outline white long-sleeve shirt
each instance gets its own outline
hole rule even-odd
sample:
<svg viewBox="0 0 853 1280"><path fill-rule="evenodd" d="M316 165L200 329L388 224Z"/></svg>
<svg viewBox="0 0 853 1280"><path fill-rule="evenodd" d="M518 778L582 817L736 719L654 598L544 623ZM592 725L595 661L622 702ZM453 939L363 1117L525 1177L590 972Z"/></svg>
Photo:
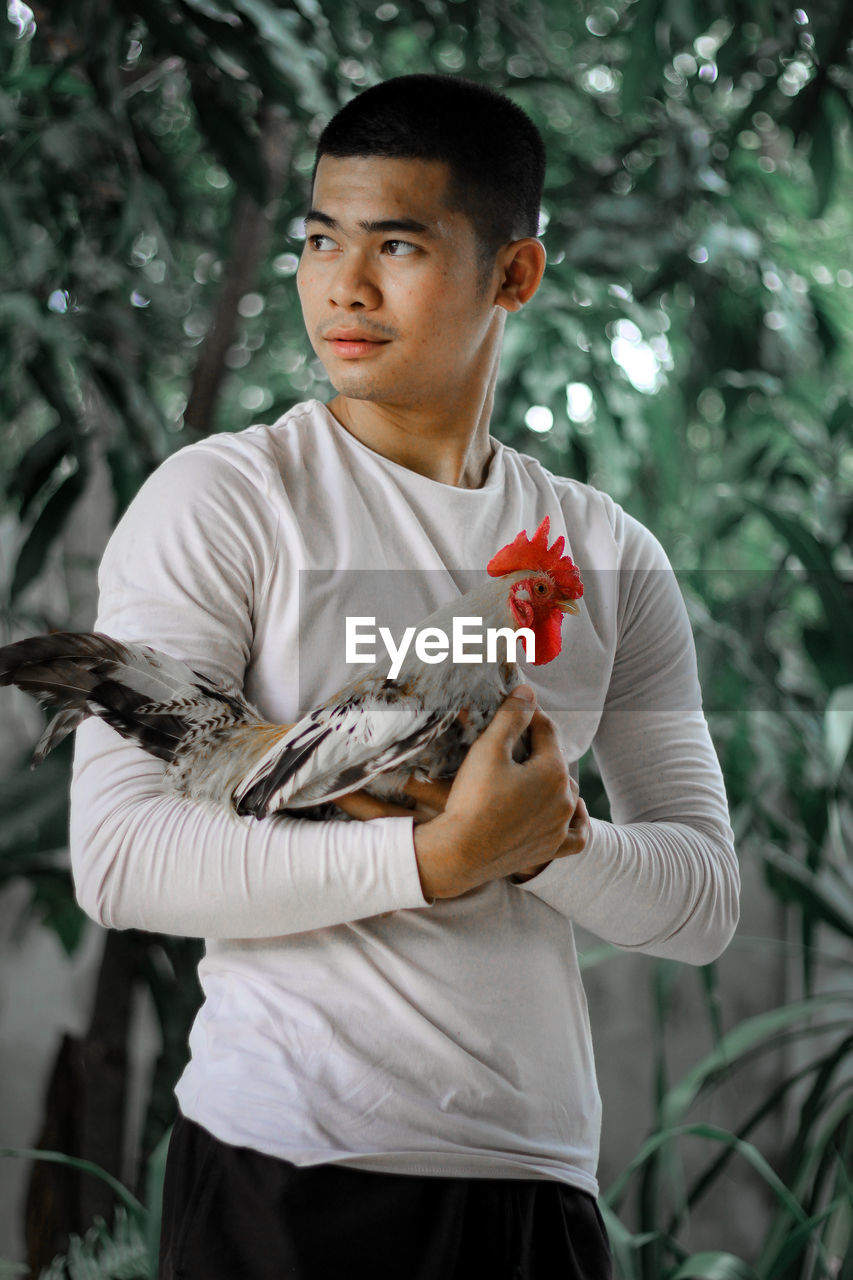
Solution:
<svg viewBox="0 0 853 1280"><path fill-rule="evenodd" d="M584 853L554 862L530 881L497 880L454 899L427 903L421 891L409 817L347 823L285 818L261 822L169 791L161 764L94 719L79 729L72 798L72 858L80 902L102 924L206 937L200 976L206 998L191 1033L191 1059L176 1089L183 1112L220 1138L303 1164L333 1161L367 1169L475 1176L558 1178L595 1193L600 1110L586 1008L573 939L573 921L620 946L701 964L720 954L736 924L738 879L722 779L703 716L687 614L665 555L652 535L603 493L559 476L496 441L485 485L473 491L440 484L376 454L344 430L320 402L297 405L274 425L210 438L171 457L145 484L110 541L102 566L98 629L121 639L151 644L228 683L244 683L247 695L271 721L293 722L353 674L340 668L345 616L420 606L416 622L449 597L523 528L532 531L546 514L584 576L581 616L566 618L562 654L546 666L525 669L571 763L593 748L610 799L613 822L594 820Z"/></svg>

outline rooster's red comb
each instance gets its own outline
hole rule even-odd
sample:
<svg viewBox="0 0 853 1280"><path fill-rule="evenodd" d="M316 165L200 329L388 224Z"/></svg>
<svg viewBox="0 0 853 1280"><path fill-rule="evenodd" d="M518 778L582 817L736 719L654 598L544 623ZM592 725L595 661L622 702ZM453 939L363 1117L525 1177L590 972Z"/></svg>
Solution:
<svg viewBox="0 0 853 1280"><path fill-rule="evenodd" d="M583 593L583 587L579 571L570 557L562 555L565 539L560 535L549 549L548 544L550 518L546 516L531 539L524 530L510 543L497 552L487 566L488 574L496 577L520 570L534 570L548 572L567 599L579 599Z"/></svg>

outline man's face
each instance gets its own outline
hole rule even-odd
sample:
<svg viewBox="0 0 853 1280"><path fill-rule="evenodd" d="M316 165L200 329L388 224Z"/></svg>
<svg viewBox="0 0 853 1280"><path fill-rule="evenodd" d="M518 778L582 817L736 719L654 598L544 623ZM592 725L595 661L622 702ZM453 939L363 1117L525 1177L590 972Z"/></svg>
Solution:
<svg viewBox="0 0 853 1280"><path fill-rule="evenodd" d="M425 408L459 396L490 370L494 349L493 338L503 313L495 304L496 282L484 290L476 236L468 216L445 205L449 174L443 162L366 157L324 158L319 161L297 281L305 324L313 346L339 394L401 408Z"/></svg>

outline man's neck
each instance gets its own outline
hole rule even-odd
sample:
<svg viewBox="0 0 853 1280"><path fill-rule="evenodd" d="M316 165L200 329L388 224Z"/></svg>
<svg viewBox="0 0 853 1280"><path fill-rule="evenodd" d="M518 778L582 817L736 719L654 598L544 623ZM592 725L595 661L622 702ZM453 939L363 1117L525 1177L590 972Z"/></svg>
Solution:
<svg viewBox="0 0 853 1280"><path fill-rule="evenodd" d="M384 457L432 480L455 487L477 489L485 483L493 449L489 434L499 356L496 350L490 373L468 398L458 396L444 403L434 402L424 406L396 406L338 395L327 406L337 421L359 441Z"/></svg>
<svg viewBox="0 0 853 1280"><path fill-rule="evenodd" d="M388 459L430 479L459 488L480 488L484 483L493 451L488 432L488 416L475 420L456 420L443 415L438 420L434 412L419 413L339 396L328 403L329 410L341 425L362 443Z"/></svg>

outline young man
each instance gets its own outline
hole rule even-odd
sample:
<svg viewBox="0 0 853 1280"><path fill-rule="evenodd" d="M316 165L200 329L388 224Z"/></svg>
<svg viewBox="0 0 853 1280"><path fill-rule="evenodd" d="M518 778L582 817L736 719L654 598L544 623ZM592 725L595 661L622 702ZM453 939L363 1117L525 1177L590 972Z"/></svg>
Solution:
<svg viewBox="0 0 853 1280"><path fill-rule="evenodd" d="M546 514L586 577L584 608L559 659L531 674L539 704L512 695L471 750L452 786L414 787L418 816L358 795L348 803L358 822L254 821L167 793L159 765L97 722L80 730L74 790L72 850L81 903L105 925L205 936L204 1003L193 1030L167 1172L161 1275L235 1280L362 1275L391 1280L610 1276L606 1239L595 1201L599 1106L586 1011L572 936L573 920L623 947L705 964L725 947L737 919L737 874L721 777L702 714L689 623L663 553L653 537L602 493L551 473L488 435L504 322L535 295L545 264L536 235L544 152L534 125L506 99L460 79L411 76L369 89L342 110L322 134L298 284L308 334L338 394L329 404L301 403L273 426L213 437L167 460L122 519L102 565L100 631L161 647L225 681L244 681L248 696L273 720L292 722L346 679L330 662L331 636L342 627L349 570L445 570L480 568L523 527L532 532ZM612 805L613 822L590 821L568 766L594 748ZM529 725L533 753L524 765L512 760L512 744Z"/></svg>

